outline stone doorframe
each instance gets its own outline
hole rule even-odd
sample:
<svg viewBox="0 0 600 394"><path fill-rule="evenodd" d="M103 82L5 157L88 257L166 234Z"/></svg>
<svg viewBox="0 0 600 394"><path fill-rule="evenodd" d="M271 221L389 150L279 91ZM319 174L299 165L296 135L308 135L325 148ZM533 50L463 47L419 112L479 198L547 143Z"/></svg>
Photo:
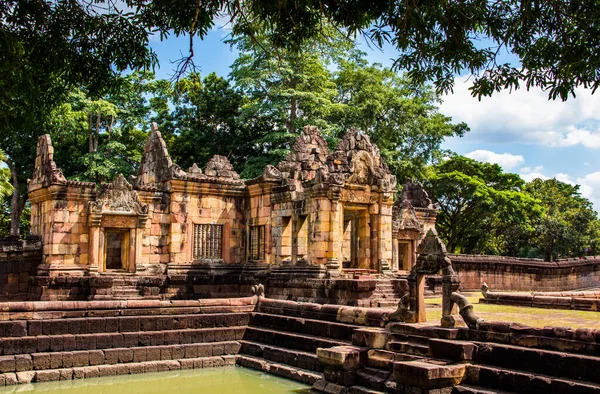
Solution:
<svg viewBox="0 0 600 394"><path fill-rule="evenodd" d="M355 217L355 222L358 226L357 233L357 242L358 240L357 251L358 255L356 257L359 266L355 269L376 270L377 245L374 241L372 232L373 228L373 218L369 211L370 206L365 204L342 203L342 208L340 224L340 237L341 241L340 246L340 264L342 264L344 247L347 246L344 241L344 227L345 217L349 213Z"/></svg>
<svg viewBox="0 0 600 394"><path fill-rule="evenodd" d="M106 271L106 236L109 231L119 231L128 232L127 236L125 236L121 247L129 251L124 269L128 272L134 273L136 269L136 264L141 263L142 251L142 233L147 217L141 217L138 215L116 215L112 214L97 215L90 215L90 237L89 241L90 247L90 272L99 272L101 273Z"/></svg>
<svg viewBox="0 0 600 394"><path fill-rule="evenodd" d="M132 190L132 186L121 175L111 183L102 186L96 197L96 201L89 202L89 211L88 222L89 230L90 272L97 272L101 273L106 271L106 234L110 231L119 231L127 233L122 242L121 248L125 248L129 252L125 254L127 261L125 270L132 273L136 272L136 266L141 263L142 255L142 234L148 218L148 206L140 202L137 192Z"/></svg>

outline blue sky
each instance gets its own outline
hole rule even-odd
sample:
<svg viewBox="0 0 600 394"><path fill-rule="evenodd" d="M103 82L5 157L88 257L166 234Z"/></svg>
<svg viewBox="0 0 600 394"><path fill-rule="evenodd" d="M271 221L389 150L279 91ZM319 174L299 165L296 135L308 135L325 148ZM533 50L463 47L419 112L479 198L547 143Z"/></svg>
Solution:
<svg viewBox="0 0 600 394"><path fill-rule="evenodd" d="M581 194L593 202L596 210L600 212L600 93L593 95L584 89L577 90L577 98L563 102L559 100L549 101L546 94L538 89L499 92L490 98L484 98L480 101L471 97L468 90L470 83L468 76L457 76L453 94L445 96L439 110L457 122L465 121L472 130L461 138L453 138L446 141L443 147L481 161L498 163L508 172L518 173L526 180L555 177L561 181L581 185ZM212 30L204 40L196 40L194 61L204 76L214 71L221 76L228 76L230 66L237 56L236 52L223 42L229 31L225 28L220 27ZM172 37L164 41L152 41L151 45L157 54L161 65L157 72L157 78L170 78L175 67L172 63L187 53L189 44L188 37ZM389 68L392 64L392 59L396 53L392 47L387 47L382 51L369 48L364 41L359 41L360 48L367 53L370 62L378 62ZM511 61L510 56L505 56L503 61Z"/></svg>

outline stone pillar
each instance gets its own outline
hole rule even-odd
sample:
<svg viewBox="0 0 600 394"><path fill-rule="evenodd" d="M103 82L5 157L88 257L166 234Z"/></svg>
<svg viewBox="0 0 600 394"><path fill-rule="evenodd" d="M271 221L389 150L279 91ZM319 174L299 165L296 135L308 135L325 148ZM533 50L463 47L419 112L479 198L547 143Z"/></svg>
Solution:
<svg viewBox="0 0 600 394"><path fill-rule="evenodd" d="M136 261L136 251L138 248L138 241L137 236L138 228L132 228L129 232L129 249L128 253L129 253L128 259L127 272L131 273L135 273Z"/></svg>
<svg viewBox="0 0 600 394"><path fill-rule="evenodd" d="M416 277L416 295L417 295L415 304L416 308L415 313L416 311L416 322L427 322L426 311L426 306L424 300L425 275L417 274Z"/></svg>
<svg viewBox="0 0 600 394"><path fill-rule="evenodd" d="M359 230L358 235L359 239L358 262L358 268L363 269L370 269L371 263L371 235L370 226L371 228L369 211L365 209L359 211Z"/></svg>
<svg viewBox="0 0 600 394"><path fill-rule="evenodd" d="M343 214L342 205L338 199L334 199L331 201L330 220L330 228L328 252L327 271L329 276L339 276L342 270L341 258L343 239Z"/></svg>
<svg viewBox="0 0 600 394"><path fill-rule="evenodd" d="M390 272L392 268L393 252L392 218L393 206L392 208L393 199L391 193L381 193L379 206L378 229L378 252L379 266L382 273Z"/></svg>
<svg viewBox="0 0 600 394"><path fill-rule="evenodd" d="M99 272L100 256L100 227L95 226L93 227L89 227L90 235L89 240L90 266L89 268L90 272Z"/></svg>
<svg viewBox="0 0 600 394"><path fill-rule="evenodd" d="M101 247L101 215L96 213L94 214L90 214L88 218L89 238L89 252L90 256L89 261L89 272L101 272L102 270L101 264L102 258L103 249Z"/></svg>
<svg viewBox="0 0 600 394"><path fill-rule="evenodd" d="M105 233L103 228L100 228L99 231L98 255L98 272L104 272L105 270L105 246L104 248L105 242Z"/></svg>

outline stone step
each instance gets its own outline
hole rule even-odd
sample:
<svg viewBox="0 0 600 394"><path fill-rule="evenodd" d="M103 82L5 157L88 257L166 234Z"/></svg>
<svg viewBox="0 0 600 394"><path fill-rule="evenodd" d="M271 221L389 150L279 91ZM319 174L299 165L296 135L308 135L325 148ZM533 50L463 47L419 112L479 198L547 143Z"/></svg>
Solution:
<svg viewBox="0 0 600 394"><path fill-rule="evenodd" d="M398 304L398 300L393 299L387 300L383 300L379 299L379 300L372 301L372 304L375 304L375 307L384 308L392 308L397 306Z"/></svg>
<svg viewBox="0 0 600 394"><path fill-rule="evenodd" d="M326 337L334 339L346 340L350 341L354 330L359 327L355 325L318 320L310 319L299 317L277 315L257 312L251 314L250 324L254 327L261 327L270 328L299 333Z"/></svg>
<svg viewBox="0 0 600 394"><path fill-rule="evenodd" d="M272 361L307 370L318 372L322 372L323 368L318 359L315 353L306 352L279 347L245 340L241 341L241 346L240 353L264 359L268 361Z"/></svg>
<svg viewBox="0 0 600 394"><path fill-rule="evenodd" d="M244 326L249 324L250 316L246 313L232 313L228 314L199 314L195 315L187 314L132 316L70 318L1 322L0 323L0 334L4 333L13 335L0 335L3 337L10 336L14 337L48 335L78 334L128 332L141 331L156 331L177 329L221 327L236 326Z"/></svg>
<svg viewBox="0 0 600 394"><path fill-rule="evenodd" d="M169 345L237 340L243 339L247 326L234 326L232 327L225 327L194 329L155 331L139 331L120 333L73 334L57 335L49 335L31 336L19 338L0 338L0 349L3 355L13 355L27 353L71 351L105 349L125 347L152 346Z"/></svg>
<svg viewBox="0 0 600 394"><path fill-rule="evenodd" d="M473 358L474 363L496 367L513 369L531 373L549 375L559 377L592 382L600 384L600 357L582 355L546 350L526 348L510 345L490 343L473 343L477 348Z"/></svg>
<svg viewBox="0 0 600 394"><path fill-rule="evenodd" d="M375 368L369 367L364 367L356 372L356 382L359 386L363 386L369 389L381 391L385 391L385 382L389 379L391 375L391 371L384 369Z"/></svg>
<svg viewBox="0 0 600 394"><path fill-rule="evenodd" d="M368 352L368 357L367 362L368 366L375 368L382 369L387 369L391 371L394 361L408 361L420 359L424 357L402 353L398 353L380 349L369 349Z"/></svg>
<svg viewBox="0 0 600 394"><path fill-rule="evenodd" d="M336 346L351 345L351 341L334 340L318 336L286 332L276 330L254 327L247 327L244 339L249 341L267 344L290 349L294 349L309 352L316 352L317 347L326 348Z"/></svg>
<svg viewBox="0 0 600 394"><path fill-rule="evenodd" d="M478 330L461 328L461 339L477 342L493 343L514 345L528 348L573 353L595 356L600 356L600 343L594 338L596 334L593 329L578 329L574 330L561 327L547 327L542 329L538 328L525 327L503 323L489 322L491 323L484 323L485 329Z"/></svg>
<svg viewBox="0 0 600 394"><path fill-rule="evenodd" d="M592 383L540 374L536 374L505 368L501 368L478 365L467 365L467 372L464 383L482 387L487 389L498 390L521 393L549 393L572 394L596 394L600 393L600 385Z"/></svg>
<svg viewBox="0 0 600 394"><path fill-rule="evenodd" d="M62 380L83 379L110 376L167 371L186 369L234 366L236 356L230 355L192 358L186 359L166 360L124 363L116 364L108 364L80 367L41 370L37 371L23 371L0 374L0 386L6 386L36 382L45 382Z"/></svg>
<svg viewBox="0 0 600 394"><path fill-rule="evenodd" d="M384 391L380 391L365 387L356 385L348 388L347 391L348 394L385 394L385 392Z"/></svg>
<svg viewBox="0 0 600 394"><path fill-rule="evenodd" d="M425 389L448 389L458 384L462 383L467 371L467 365L463 364L449 363L443 360L425 359L424 360L406 361L402 361L394 362L393 371L393 381L409 387L417 387Z"/></svg>
<svg viewBox="0 0 600 394"><path fill-rule="evenodd" d="M449 339L455 339L459 338L459 329L444 328L420 323L390 323L389 328L392 333L410 335L432 338Z"/></svg>
<svg viewBox="0 0 600 394"><path fill-rule="evenodd" d="M429 346L411 342L407 341L403 342L390 341L386 346L387 350L398 353L404 353L412 355L421 356L429 356Z"/></svg>
<svg viewBox="0 0 600 394"><path fill-rule="evenodd" d="M237 364L245 367L269 373L275 375L307 384L312 385L317 381L323 379L323 374L289 366L280 363L268 361L260 358L246 355L237 355L236 360Z"/></svg>
<svg viewBox="0 0 600 394"><path fill-rule="evenodd" d="M31 371L102 365L110 365L123 363L168 360L190 358L230 355L234 355L239 352L241 345L238 341L223 341L219 342L187 344L181 345L155 346L119 348L99 350L92 350L61 352L24 354L0 357L0 373Z"/></svg>
<svg viewBox="0 0 600 394"><path fill-rule="evenodd" d="M481 387L463 384L461 384L453 387L452 394L514 394L514 393L503 391L486 389Z"/></svg>
<svg viewBox="0 0 600 394"><path fill-rule="evenodd" d="M401 342L409 342L426 346L430 345L429 344L430 338L421 336L406 334L397 334L393 333L392 335L391 333L391 339L392 341Z"/></svg>

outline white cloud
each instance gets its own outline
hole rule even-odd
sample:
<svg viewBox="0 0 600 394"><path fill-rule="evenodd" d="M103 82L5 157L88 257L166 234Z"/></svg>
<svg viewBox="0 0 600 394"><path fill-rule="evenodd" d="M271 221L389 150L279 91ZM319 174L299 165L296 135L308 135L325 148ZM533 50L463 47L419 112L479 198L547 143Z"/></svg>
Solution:
<svg viewBox="0 0 600 394"><path fill-rule="evenodd" d="M520 173L521 178L525 180L526 182L530 182L533 180L538 178L544 180L549 179L549 177L548 177L543 174L539 172L530 172L526 173Z"/></svg>
<svg viewBox="0 0 600 394"><path fill-rule="evenodd" d="M472 97L468 89L473 83L466 77L456 77L454 93L446 96L441 106L441 112L452 117L454 121L464 121L471 127L470 137L481 141L494 142L512 142L531 143L549 146L565 146L582 145L589 148L600 148L600 111L596 111L600 106L600 94L592 95L589 89L576 89L576 98L570 98L565 102L559 100L548 100L547 94L538 88L516 90L512 92L505 90L494 93L492 97L485 97L480 100Z"/></svg>
<svg viewBox="0 0 600 394"><path fill-rule="evenodd" d="M567 127L565 132L561 134L559 138L549 141L549 145L554 146L572 146L580 144L588 148L600 148L600 124L595 124L592 130L571 126Z"/></svg>
<svg viewBox="0 0 600 394"><path fill-rule="evenodd" d="M523 167L520 169L520 173L522 174L539 173L543 170L543 166L540 165L532 168L530 167Z"/></svg>
<svg viewBox="0 0 600 394"><path fill-rule="evenodd" d="M593 203L595 211L600 211L600 171L588 174L582 177L577 178L576 183L580 185L580 191L582 196L589 199Z"/></svg>
<svg viewBox="0 0 600 394"><path fill-rule="evenodd" d="M465 156L478 161L498 164L505 170L513 168L524 162L523 156L519 155L514 155L509 153L505 153L499 154L491 151L485 150L476 150L469 153L465 154Z"/></svg>

